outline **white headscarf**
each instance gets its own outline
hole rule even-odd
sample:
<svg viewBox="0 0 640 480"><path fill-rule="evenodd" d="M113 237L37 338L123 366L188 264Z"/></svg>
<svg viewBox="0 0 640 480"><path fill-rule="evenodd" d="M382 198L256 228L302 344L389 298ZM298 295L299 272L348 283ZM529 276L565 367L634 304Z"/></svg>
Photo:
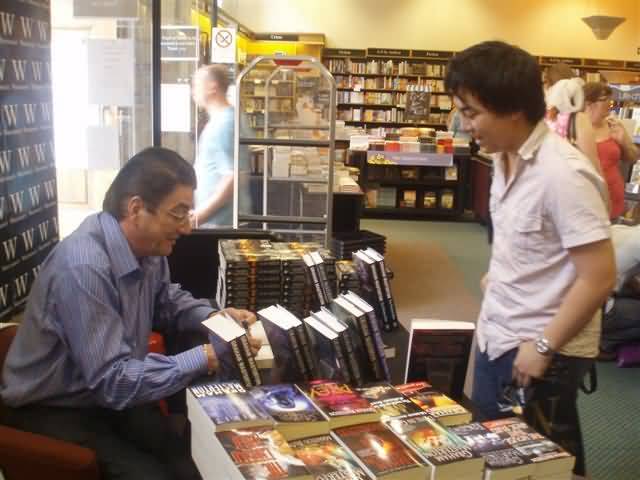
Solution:
<svg viewBox="0 0 640 480"><path fill-rule="evenodd" d="M584 81L578 77L560 80L548 89L546 96L547 109L554 107L561 113L571 113L581 111L584 105L584 93L583 89Z"/></svg>

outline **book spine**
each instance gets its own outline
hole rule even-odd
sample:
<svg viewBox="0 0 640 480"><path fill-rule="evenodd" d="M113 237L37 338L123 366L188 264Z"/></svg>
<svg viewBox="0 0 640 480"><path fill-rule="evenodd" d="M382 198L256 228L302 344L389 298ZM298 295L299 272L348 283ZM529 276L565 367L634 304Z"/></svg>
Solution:
<svg viewBox="0 0 640 480"><path fill-rule="evenodd" d="M233 356L235 365L239 373L241 380L245 387L252 387L252 381L243 356L242 353L239 338L235 338L229 342L230 346Z"/></svg>
<svg viewBox="0 0 640 480"><path fill-rule="evenodd" d="M248 339L246 335L242 335L240 338L243 349L248 367L250 373L253 378L252 386L258 386L262 384L262 381L260 373L257 367L257 364L251 350Z"/></svg>
<svg viewBox="0 0 640 480"><path fill-rule="evenodd" d="M390 373L386 359L384 344L377 319L373 310L367 312L363 318L369 327L374 343L379 364L382 368L385 380L390 382Z"/></svg>
<svg viewBox="0 0 640 480"><path fill-rule="evenodd" d="M338 364L338 368L342 376L342 380L346 383L352 383L352 376L348 367L347 363L345 359L346 355L339 337L331 341L335 354L335 358Z"/></svg>
<svg viewBox="0 0 640 480"><path fill-rule="evenodd" d="M380 260L377 262L384 292L384 295L387 301L388 312L394 329L398 326L398 320L397 313L392 293L388 276L386 270L386 266L384 260Z"/></svg>
<svg viewBox="0 0 640 480"><path fill-rule="evenodd" d="M348 367L347 368L351 370L351 374L353 378L353 383L357 386L362 386L364 382L363 381L362 373L360 367L357 357L354 350L353 342L350 336L349 330L344 330L339 336L339 337L343 343L346 354L346 359L348 363Z"/></svg>
<svg viewBox="0 0 640 480"><path fill-rule="evenodd" d="M309 372L307 370L298 340L297 340L294 328L290 328L287 332L292 351L293 351L296 364L297 370L304 380L310 380Z"/></svg>
<svg viewBox="0 0 640 480"><path fill-rule="evenodd" d="M307 267L310 274L311 280L313 284L316 295L320 306L325 306L327 303L324 293L320 284L318 273L314 265L308 265Z"/></svg>
<svg viewBox="0 0 640 480"><path fill-rule="evenodd" d="M357 320L362 339L364 344L371 369L375 380L383 380L383 373L380 367L373 339L365 317L360 315Z"/></svg>
<svg viewBox="0 0 640 480"><path fill-rule="evenodd" d="M380 311L382 318L382 324L385 331L390 331L393 329L393 325L391 319L390 319L385 306L386 302L383 294L381 284L377 274L375 264L370 264L368 267L372 278L373 288L375 291L377 299L378 311Z"/></svg>
<svg viewBox="0 0 640 480"><path fill-rule="evenodd" d="M329 283L326 270L326 266L323 261L319 263L316 263L316 267L318 274L318 279L326 301L329 302L333 296L333 292Z"/></svg>
<svg viewBox="0 0 640 480"><path fill-rule="evenodd" d="M309 376L313 379L317 375L316 366L313 353L310 339L305 325L301 323L301 324L295 327L295 332L297 336L306 366Z"/></svg>

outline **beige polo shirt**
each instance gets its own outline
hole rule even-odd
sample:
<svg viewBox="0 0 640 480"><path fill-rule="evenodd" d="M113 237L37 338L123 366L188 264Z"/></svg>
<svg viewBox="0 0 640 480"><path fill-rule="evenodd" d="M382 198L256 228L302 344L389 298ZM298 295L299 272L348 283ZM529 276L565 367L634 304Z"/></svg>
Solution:
<svg viewBox="0 0 640 480"><path fill-rule="evenodd" d="M558 311L563 300L576 278L576 271L568 252L570 248L610 238L610 223L603 199L606 195L606 185L587 158L565 140L553 132L541 120L521 147L510 180L505 184L503 155L498 153L494 159L495 173L491 189L490 206L494 230L494 238L486 288L477 327L478 346L482 352L487 351L490 359L494 359L525 341L537 338ZM562 349L563 353L584 357L597 356L600 327L599 314L570 342Z"/></svg>

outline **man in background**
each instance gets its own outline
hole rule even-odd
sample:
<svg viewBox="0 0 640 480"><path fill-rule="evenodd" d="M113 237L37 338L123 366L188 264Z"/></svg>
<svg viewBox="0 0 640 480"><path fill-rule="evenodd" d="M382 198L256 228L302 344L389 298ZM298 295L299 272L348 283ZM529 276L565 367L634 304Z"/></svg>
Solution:
<svg viewBox="0 0 640 480"><path fill-rule="evenodd" d="M206 227L229 226L233 223L234 118L234 109L226 98L229 84L229 73L227 68L219 65L208 65L201 68L194 74L192 87L195 104L207 111L208 120L200 135L198 143L198 155L194 166L198 182L198 187L195 193L195 208L192 225L196 227Z"/></svg>
<svg viewBox="0 0 640 480"><path fill-rule="evenodd" d="M489 270L483 280L484 296L477 326L477 347L472 400L486 418L495 418L513 414L504 410L505 395L513 386L525 388L533 397L525 406L525 418L535 427L559 443L576 456L575 474L584 475L585 466L577 407L577 392L598 351L599 317L593 317L605 300L615 281L615 269L608 217L604 202L605 185L591 162L568 142L549 130L544 121L545 105L541 74L535 58L519 48L500 42L484 42L460 52L450 62L444 83L460 113L463 129L469 132L484 151L493 154L495 173L491 188L490 209L495 231Z"/></svg>

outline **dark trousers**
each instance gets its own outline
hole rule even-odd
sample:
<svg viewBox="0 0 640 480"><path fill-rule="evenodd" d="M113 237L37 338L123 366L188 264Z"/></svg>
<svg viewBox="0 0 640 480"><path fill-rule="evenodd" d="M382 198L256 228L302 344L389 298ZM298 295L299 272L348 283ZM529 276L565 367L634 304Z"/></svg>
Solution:
<svg viewBox="0 0 640 480"><path fill-rule="evenodd" d="M529 392L530 398L524 409L524 420L535 429L560 445L577 458L573 473L579 475L585 475L585 464L583 443L577 407L577 394L585 376L593 364L593 360L556 354L544 377L533 382ZM514 416L509 412L501 412L497 403L502 400L504 387L512 383L512 369L517 351L517 347L491 362L486 353L476 351L472 400L480 415L480 421Z"/></svg>
<svg viewBox="0 0 640 480"><path fill-rule="evenodd" d="M640 342L640 300L635 298L625 297L616 297L612 309L603 316L602 324L601 349L608 352L612 352L618 349L622 345L635 342Z"/></svg>
<svg viewBox="0 0 640 480"><path fill-rule="evenodd" d="M190 456L188 440L177 435L169 426L168 418L162 415L156 405L144 405L120 411L101 408L80 408L33 406L12 409L7 407L3 419L6 424L19 429L59 439L87 447L95 451L103 480L197 480L201 478Z"/></svg>

